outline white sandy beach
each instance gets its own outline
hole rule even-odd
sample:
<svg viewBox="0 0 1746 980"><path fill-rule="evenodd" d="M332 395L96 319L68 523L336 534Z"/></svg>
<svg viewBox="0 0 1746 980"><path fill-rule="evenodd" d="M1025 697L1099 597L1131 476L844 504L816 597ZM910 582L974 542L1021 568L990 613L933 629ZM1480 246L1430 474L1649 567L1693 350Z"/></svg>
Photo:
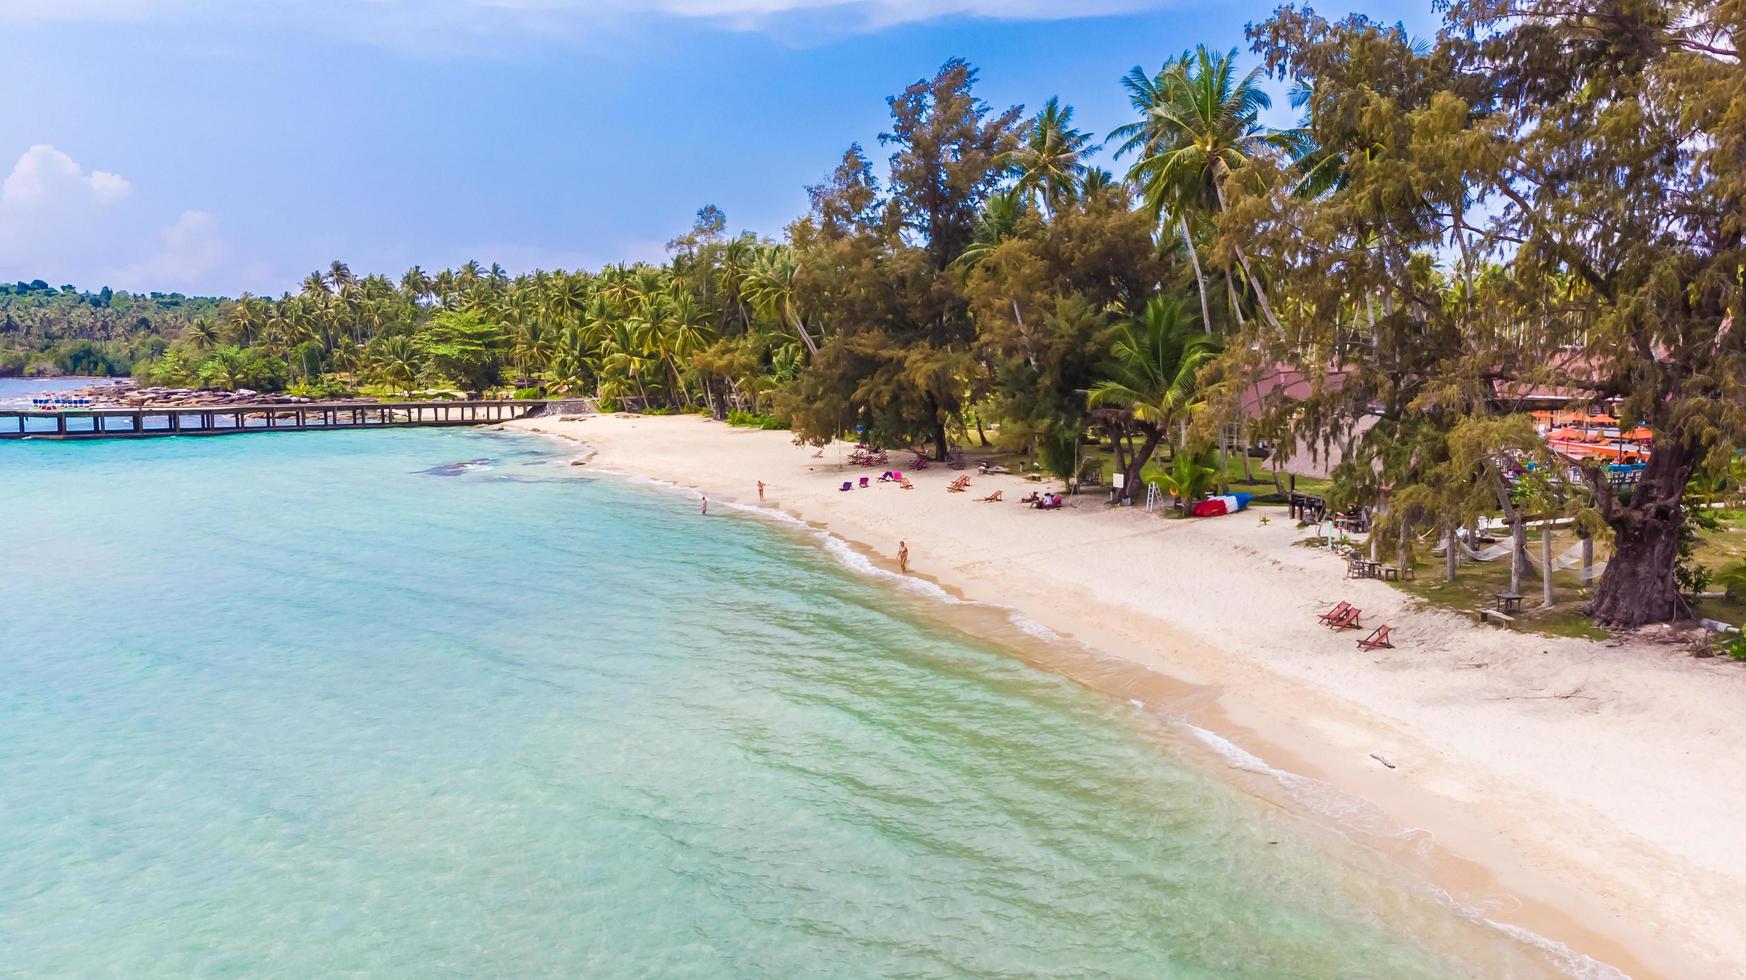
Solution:
<svg viewBox="0 0 1746 980"><path fill-rule="evenodd" d="M1098 650L1217 694L1159 707L1229 739L1276 767L1304 774L1374 805L1379 842L1403 827L1423 832L1398 839L1401 860L1501 923L1533 931L1636 976L1737 976L1746 967L1746 846L1735 833L1746 809L1746 768L1737 757L1746 734L1746 669L1663 646L1555 639L1483 627L1450 613L1412 609L1409 596L1381 582L1344 580L1343 565L1323 552L1293 545L1306 535L1278 509L1209 520L1175 521L1083 498L1061 512L1035 512L1015 500L1039 485L1014 476L972 476L971 493L948 494L944 485L961 474L938 465L911 475L914 491L887 484L841 494L839 484L869 471L840 464L847 447L830 447L819 460L784 433L736 429L693 417L593 416L574 421L535 419L518 426L581 441L600 455L591 463L697 488L715 500L757 504L756 481L766 482L766 505L818 524L894 564L899 539L909 542L912 571L974 600L1005 606ZM1353 634L1319 627L1316 615L1341 598L1362 607L1365 623L1395 626L1395 650L1359 651ZM977 498L1004 489L1003 503L978 503Z"/></svg>

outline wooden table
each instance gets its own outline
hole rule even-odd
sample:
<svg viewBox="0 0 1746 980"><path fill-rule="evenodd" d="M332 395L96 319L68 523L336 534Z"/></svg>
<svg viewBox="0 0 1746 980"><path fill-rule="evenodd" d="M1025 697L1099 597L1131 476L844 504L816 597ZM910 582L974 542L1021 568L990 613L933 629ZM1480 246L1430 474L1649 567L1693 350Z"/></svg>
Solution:
<svg viewBox="0 0 1746 980"><path fill-rule="evenodd" d="M1510 592L1500 592L1494 594L1498 610L1506 614L1515 614L1521 612L1523 598L1521 594Z"/></svg>

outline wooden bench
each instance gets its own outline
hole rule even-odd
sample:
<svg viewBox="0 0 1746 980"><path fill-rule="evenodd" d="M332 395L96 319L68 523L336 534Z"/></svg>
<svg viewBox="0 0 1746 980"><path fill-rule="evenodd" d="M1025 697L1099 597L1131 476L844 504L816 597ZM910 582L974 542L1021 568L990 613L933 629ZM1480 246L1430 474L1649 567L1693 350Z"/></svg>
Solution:
<svg viewBox="0 0 1746 980"><path fill-rule="evenodd" d="M1481 624L1495 621L1506 627L1512 628L1515 618L1497 609L1482 608L1474 610Z"/></svg>

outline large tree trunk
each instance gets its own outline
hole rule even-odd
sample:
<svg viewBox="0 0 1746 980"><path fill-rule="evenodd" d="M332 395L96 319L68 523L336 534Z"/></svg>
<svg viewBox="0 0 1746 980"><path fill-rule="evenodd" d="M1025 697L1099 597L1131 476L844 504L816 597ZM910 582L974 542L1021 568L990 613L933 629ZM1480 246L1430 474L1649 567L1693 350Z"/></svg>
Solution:
<svg viewBox="0 0 1746 980"><path fill-rule="evenodd" d="M1631 629L1648 623L1672 621L1682 610L1674 574L1680 530L1686 519L1682 504L1684 489L1696 465L1696 454L1677 443L1672 437L1661 437L1627 505L1620 504L1607 483L1604 468L1585 469L1602 516L1615 531L1614 552L1602 576L1594 598L1584 610L1602 626Z"/></svg>
<svg viewBox="0 0 1746 980"><path fill-rule="evenodd" d="M938 402L931 393L926 397L926 403L930 413L931 437L934 444L936 461L945 462L949 457L947 427Z"/></svg>
<svg viewBox="0 0 1746 980"><path fill-rule="evenodd" d="M728 414L727 393L720 390L720 380L714 380L707 383L711 398L711 408L713 417L718 421L725 421Z"/></svg>
<svg viewBox="0 0 1746 980"><path fill-rule="evenodd" d="M1148 427L1140 447L1135 450L1123 469L1123 487L1115 492L1114 499L1118 501L1123 498L1132 499L1134 494L1140 483L1140 473L1155 451L1163 435L1163 429L1156 427Z"/></svg>
<svg viewBox="0 0 1746 980"><path fill-rule="evenodd" d="M1680 521L1651 515L1622 528L1615 525L1615 552L1603 574L1595 597L1585 610L1600 625L1618 628L1631 628L1649 623L1672 621L1680 611L1674 575Z"/></svg>

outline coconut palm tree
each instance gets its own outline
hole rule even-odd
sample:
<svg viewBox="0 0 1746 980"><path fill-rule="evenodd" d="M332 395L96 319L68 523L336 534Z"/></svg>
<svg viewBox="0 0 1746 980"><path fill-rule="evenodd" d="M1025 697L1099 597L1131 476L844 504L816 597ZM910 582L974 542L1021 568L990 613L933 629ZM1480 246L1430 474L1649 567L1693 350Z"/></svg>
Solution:
<svg viewBox="0 0 1746 980"><path fill-rule="evenodd" d="M688 292L678 292L665 308L665 315L661 322L661 339L659 355L665 362L672 384L678 388L687 404L691 403L690 392L684 381L684 370L691 360L715 338L715 331L710 327L708 312L698 305Z"/></svg>
<svg viewBox="0 0 1746 980"><path fill-rule="evenodd" d="M782 324L796 333L811 355L817 356L818 346L805 325L799 306L796 290L796 280L799 270L791 247L772 245L757 249L748 267L742 288L747 298L763 316Z"/></svg>
<svg viewBox="0 0 1746 980"><path fill-rule="evenodd" d="M1084 174L1081 183L1081 196L1088 200L1106 191L1114 189L1119 186L1112 172L1101 167L1091 167Z"/></svg>
<svg viewBox="0 0 1746 980"><path fill-rule="evenodd" d="M555 332L540 319L534 318L519 325L513 332L512 357L525 376L535 376L552 360L558 348Z"/></svg>
<svg viewBox="0 0 1746 980"><path fill-rule="evenodd" d="M755 240L748 235L734 239L722 247L719 263L715 271L715 285L725 313L729 309L736 313L744 329L750 331L753 325L752 317L744 291L745 278L755 247Z"/></svg>
<svg viewBox="0 0 1746 980"><path fill-rule="evenodd" d="M967 270L979 264L1003 242L1015 235L1027 209L1027 195L1017 186L989 195L971 243L954 263Z"/></svg>
<svg viewBox="0 0 1746 980"><path fill-rule="evenodd" d="M1061 105L1058 97L1051 97L1026 129L1021 146L1012 153L1011 162L1018 179L1015 185L1021 194L1035 197L1046 213L1052 214L1061 201L1073 198L1079 193L1083 176L1087 169L1082 159L1099 148L1091 143L1092 135L1072 127L1074 108Z"/></svg>
<svg viewBox="0 0 1746 980"><path fill-rule="evenodd" d="M400 282L401 289L405 299L409 304L416 305L422 304L431 292L432 285L429 278L421 267L415 264L403 276Z"/></svg>
<svg viewBox="0 0 1746 980"><path fill-rule="evenodd" d="M1127 83L1132 101L1150 99L1139 130L1124 128L1111 135L1128 134L1122 149L1141 153L1128 172L1153 214L1177 224L1193 259L1202 293L1203 321L1211 332L1203 284L1189 226L1193 218L1210 218L1223 211L1227 203L1226 182L1254 159L1267 154L1302 155L1306 141L1300 130L1281 131L1262 126L1259 113L1271 107L1271 99L1260 86L1263 71L1257 67L1238 80L1235 49L1221 55L1201 46L1183 55L1142 86L1131 72ZM1258 279L1244 250L1239 245L1234 252L1265 319L1276 330L1280 329L1262 282Z"/></svg>
<svg viewBox="0 0 1746 980"><path fill-rule="evenodd" d="M550 370L554 387L558 390L567 393L585 390L589 378L599 375L600 360L596 353L595 340L584 327L573 326L565 329L555 346L556 351L551 360Z"/></svg>
<svg viewBox="0 0 1746 980"><path fill-rule="evenodd" d="M1090 405L1118 410L1102 414L1123 480L1123 495L1130 495L1137 486L1140 471L1177 420L1185 419L1200 402L1199 371L1221 350L1216 338L1196 329L1185 314L1181 299L1158 297L1149 302L1143 314L1118 326L1108 362L1102 367L1106 378L1093 386L1089 393ZM1137 448L1131 444L1135 434L1142 440Z"/></svg>
<svg viewBox="0 0 1746 980"><path fill-rule="evenodd" d="M264 303L260 298L244 292L241 297L226 308L223 314L223 321L230 340L239 346L249 346L259 334L264 318Z"/></svg>
<svg viewBox="0 0 1746 980"><path fill-rule="evenodd" d="M646 408L648 399L644 378L647 362L636 332L629 320L622 319L609 322L600 342L600 393L602 397L620 398L634 388Z"/></svg>
<svg viewBox="0 0 1746 980"><path fill-rule="evenodd" d="M544 309L548 322L556 324L571 324L577 322L587 307L590 295L587 282L581 274L567 274L559 273L551 278L544 292Z"/></svg>
<svg viewBox="0 0 1746 980"><path fill-rule="evenodd" d="M417 378L423 363L413 338L407 335L393 335L377 338L371 342L367 355L370 372L380 380L405 393L410 391Z"/></svg>
<svg viewBox="0 0 1746 980"><path fill-rule="evenodd" d="M1218 471L1215 464L1215 456L1209 449L1196 452L1178 452L1173 458L1169 469L1159 474L1157 478L1161 488L1186 505L1204 495L1214 484Z"/></svg>
<svg viewBox="0 0 1746 980"><path fill-rule="evenodd" d="M217 326L213 320L208 318L202 318L193 321L183 330L182 339L195 352L203 353L217 346L222 340Z"/></svg>

